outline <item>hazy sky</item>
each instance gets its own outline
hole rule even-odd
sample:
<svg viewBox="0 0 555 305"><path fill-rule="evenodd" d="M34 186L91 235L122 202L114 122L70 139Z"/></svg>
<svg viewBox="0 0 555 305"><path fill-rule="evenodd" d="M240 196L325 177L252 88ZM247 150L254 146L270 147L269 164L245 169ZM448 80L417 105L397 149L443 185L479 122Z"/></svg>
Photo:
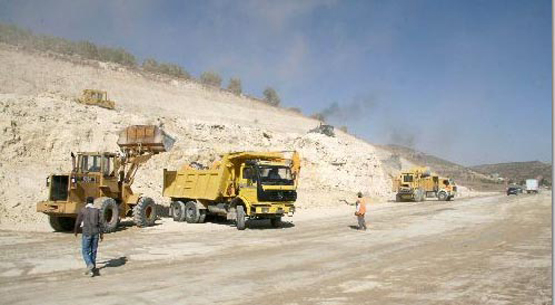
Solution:
<svg viewBox="0 0 555 305"><path fill-rule="evenodd" d="M124 47L141 59L148 57L179 64L195 76L207 70L218 71L226 80L233 75L242 78L244 92L259 96L268 84L278 91L285 106L300 107L306 115L325 110L332 124L346 125L352 133L373 143L399 143L466 165L515 161L539 160L551 162L552 82L552 60L551 1L466 0L318 1L248 1L73 1L0 1L0 21L14 23L40 33L50 34L77 40L89 40L102 45Z"/></svg>

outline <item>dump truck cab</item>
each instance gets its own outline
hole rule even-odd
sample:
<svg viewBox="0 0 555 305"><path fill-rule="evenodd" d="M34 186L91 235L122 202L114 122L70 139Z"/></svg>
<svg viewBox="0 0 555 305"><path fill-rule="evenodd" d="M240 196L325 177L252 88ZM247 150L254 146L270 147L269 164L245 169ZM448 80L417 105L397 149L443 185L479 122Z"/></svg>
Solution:
<svg viewBox="0 0 555 305"><path fill-rule="evenodd" d="M208 169L199 169L186 166L177 171L164 170L163 196L171 198L171 213L174 220L192 223L203 222L207 214L225 217L229 220L236 220L238 230L246 229L246 219L270 219L273 226L278 227L283 216L292 216L296 210L294 204L297 198L297 186L300 169L300 159L298 153L292 152L291 158L285 158L285 152L238 152L224 155Z"/></svg>
<svg viewBox="0 0 555 305"><path fill-rule="evenodd" d="M444 200L448 201L453 199L457 194L457 188L456 184L454 180L449 178L444 178L438 177L439 182L437 185L437 196L438 200Z"/></svg>
<svg viewBox="0 0 555 305"><path fill-rule="evenodd" d="M246 210L248 216L253 216L260 217L273 215L280 217L284 214L292 216L294 212L294 203L297 198L296 187L291 168L285 163L267 161L249 160L241 165L241 178L238 184L238 197L249 206Z"/></svg>

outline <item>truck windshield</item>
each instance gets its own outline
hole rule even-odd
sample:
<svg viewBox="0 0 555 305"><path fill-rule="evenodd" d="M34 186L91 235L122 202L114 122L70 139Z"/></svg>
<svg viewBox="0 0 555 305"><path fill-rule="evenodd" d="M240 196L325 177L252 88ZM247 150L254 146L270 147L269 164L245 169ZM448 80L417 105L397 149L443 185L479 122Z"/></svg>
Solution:
<svg viewBox="0 0 555 305"><path fill-rule="evenodd" d="M291 172L290 168L286 167L274 166L260 166L259 169L260 176L260 180L262 184L271 185L293 185L294 183L293 178L292 180Z"/></svg>

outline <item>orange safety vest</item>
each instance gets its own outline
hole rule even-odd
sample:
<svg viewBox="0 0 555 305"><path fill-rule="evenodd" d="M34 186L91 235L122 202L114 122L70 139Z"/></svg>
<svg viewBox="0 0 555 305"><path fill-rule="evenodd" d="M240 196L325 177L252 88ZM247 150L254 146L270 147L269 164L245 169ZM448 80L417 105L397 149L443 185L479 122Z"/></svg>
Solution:
<svg viewBox="0 0 555 305"><path fill-rule="evenodd" d="M359 205L359 210L357 214L357 216L364 216L366 212L366 200L364 198L360 198L358 201Z"/></svg>

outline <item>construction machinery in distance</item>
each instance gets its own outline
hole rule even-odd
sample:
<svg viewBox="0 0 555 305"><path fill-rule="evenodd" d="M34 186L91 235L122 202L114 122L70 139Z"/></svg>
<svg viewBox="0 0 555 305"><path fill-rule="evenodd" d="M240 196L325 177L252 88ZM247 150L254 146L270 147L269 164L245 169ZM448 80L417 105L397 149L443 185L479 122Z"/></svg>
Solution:
<svg viewBox="0 0 555 305"><path fill-rule="evenodd" d="M456 195L457 191L457 187L455 183L452 179L439 177L438 175L432 173L428 167L416 167L407 171L401 172L397 178L393 180L393 191L396 192L396 201L423 201L427 198L436 198L441 201L448 201L453 199Z"/></svg>
<svg viewBox="0 0 555 305"><path fill-rule="evenodd" d="M155 202L150 198L138 193L134 193L131 188L136 173L140 166L149 160L153 155L171 150L175 140L155 125L134 125L123 129L120 133L117 143L121 151L117 153L109 152L79 152L76 157L72 152L72 169L70 173L48 175L46 183L49 191L48 200L39 202L37 206L37 211L48 215L50 224L55 231L67 231L72 230L79 210L84 207L87 196L95 198L94 204L100 209L106 232L115 231L121 218L132 217L136 226L143 227L153 225L157 217L157 210Z"/></svg>
<svg viewBox="0 0 555 305"><path fill-rule="evenodd" d="M81 104L97 106L111 110L115 109L115 102L108 99L107 92L99 90L91 89L84 89L81 97L77 98L77 102L81 103Z"/></svg>
<svg viewBox="0 0 555 305"><path fill-rule="evenodd" d="M247 226L247 219L270 219L272 227L280 227L283 215L292 216L295 211L295 202L297 198L297 188L300 170L300 155L296 152L236 152L222 155L221 160L217 161L208 169L196 169L187 165L176 171L163 170L163 196L171 198L170 213L175 221L186 221L190 223L203 223L207 215L212 215L225 217L229 220L235 220L237 229L244 230Z"/></svg>
<svg viewBox="0 0 555 305"><path fill-rule="evenodd" d="M320 124L316 127L310 130L309 129L309 133L320 133L330 137L335 137L334 126L326 124L318 123Z"/></svg>

